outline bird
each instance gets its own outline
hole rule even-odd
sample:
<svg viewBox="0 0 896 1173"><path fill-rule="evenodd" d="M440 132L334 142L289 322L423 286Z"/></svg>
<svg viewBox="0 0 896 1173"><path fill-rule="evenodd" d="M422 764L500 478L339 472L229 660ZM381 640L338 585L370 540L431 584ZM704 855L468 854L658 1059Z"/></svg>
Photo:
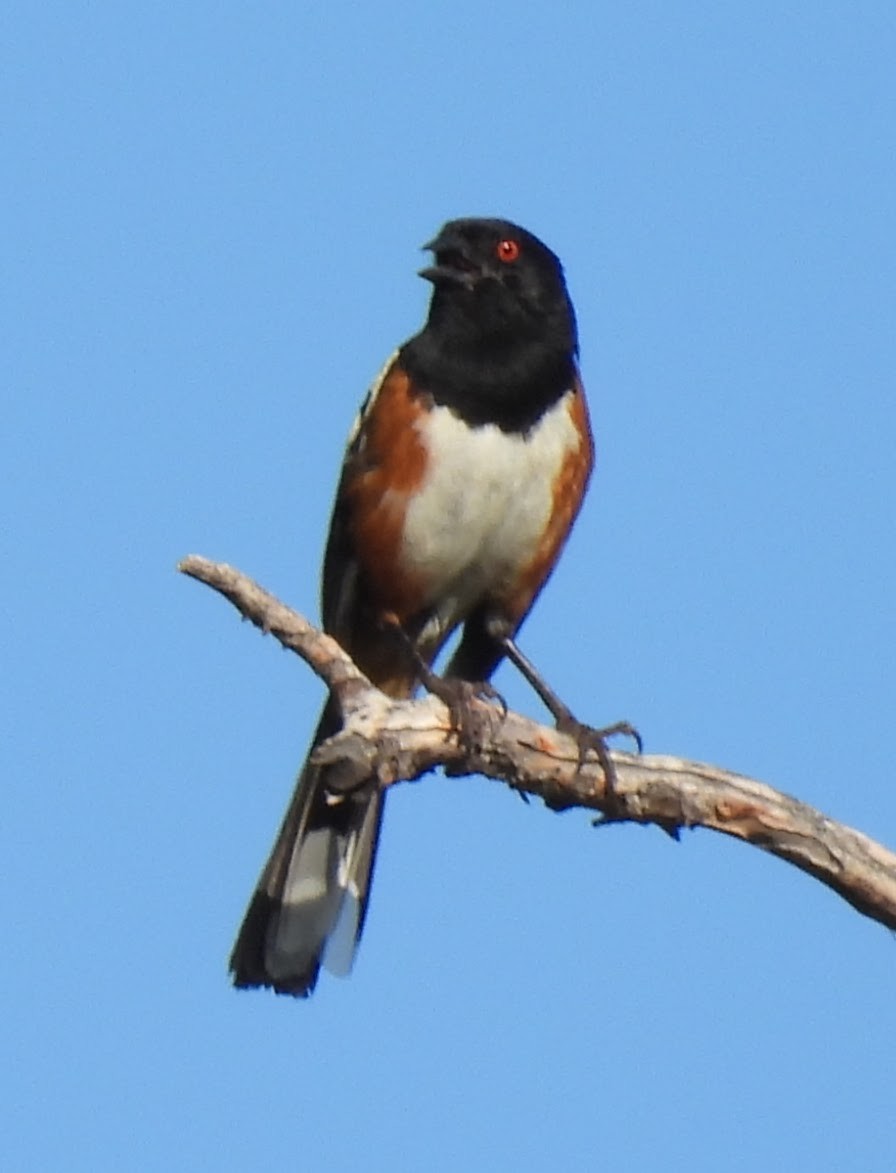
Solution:
<svg viewBox="0 0 896 1173"><path fill-rule="evenodd" d="M558 719L573 718L516 644L516 634L557 562L584 499L594 463L593 436L579 367L577 322L560 260L537 236L511 221L491 217L449 220L426 246L434 261L418 274L433 285L424 328L393 352L370 389L351 430L335 498L322 571L322 623L375 686L394 699L410 698L422 682L450 700L484 690L504 656L516 664ZM327 701L270 855L257 884L230 957L231 978L237 988L268 987L281 994L307 997L315 987L321 965L339 976L350 972L364 925L386 798L372 778L342 793L334 784L333 765L314 764L310 754L342 726L333 697ZM431 670L438 653L458 629L459 641L441 677ZM625 722L598 732L599 752L606 733L632 730Z"/></svg>

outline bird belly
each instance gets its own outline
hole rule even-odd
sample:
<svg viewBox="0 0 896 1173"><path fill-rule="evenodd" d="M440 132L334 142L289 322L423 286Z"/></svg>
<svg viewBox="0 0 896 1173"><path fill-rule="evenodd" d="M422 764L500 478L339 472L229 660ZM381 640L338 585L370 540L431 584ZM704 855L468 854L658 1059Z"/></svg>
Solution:
<svg viewBox="0 0 896 1173"><path fill-rule="evenodd" d="M565 460L582 442L570 416L570 392L544 414L536 426L524 434L508 433L491 424L472 428L445 407L437 406L425 418L421 432L428 450L426 479L406 510L400 553L402 568L423 585L425 608L434 610L433 620L444 631L462 621L482 601L510 595L544 534L554 506L554 488Z"/></svg>

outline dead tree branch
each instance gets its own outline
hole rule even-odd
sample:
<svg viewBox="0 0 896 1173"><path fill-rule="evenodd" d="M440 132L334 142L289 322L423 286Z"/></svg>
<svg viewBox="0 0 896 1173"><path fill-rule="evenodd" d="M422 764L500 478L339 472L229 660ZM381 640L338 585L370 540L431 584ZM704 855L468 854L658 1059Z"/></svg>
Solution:
<svg viewBox="0 0 896 1173"><path fill-rule="evenodd" d="M348 765L347 778L377 776L383 786L414 779L440 765L449 775L480 774L504 781L519 791L542 798L552 810L580 807L599 812L601 821L655 823L675 835L680 828L701 826L735 837L778 856L820 880L868 917L896 930L896 856L877 842L761 782L715 767L674 757L611 752L617 780L609 795L599 763L591 757L579 767L577 746L571 738L516 714L482 703L483 719L475 748L459 743L443 704L433 697L401 702L391 700L371 685L337 643L234 568L190 555L177 569L224 594L245 617L303 658L338 698L346 724L342 732L321 747L319 756Z"/></svg>

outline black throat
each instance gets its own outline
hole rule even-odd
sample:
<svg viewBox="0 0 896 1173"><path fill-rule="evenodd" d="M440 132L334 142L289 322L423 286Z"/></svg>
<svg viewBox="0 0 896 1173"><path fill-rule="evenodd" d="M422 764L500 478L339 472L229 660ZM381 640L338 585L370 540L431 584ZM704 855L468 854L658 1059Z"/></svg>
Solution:
<svg viewBox="0 0 896 1173"><path fill-rule="evenodd" d="M545 345L536 339L518 339L514 343L477 347L444 345L443 340L427 327L401 347L400 360L417 392L432 395L434 402L450 409L472 428L492 422L504 432L527 433L572 386L576 368L573 353Z"/></svg>
<svg viewBox="0 0 896 1173"><path fill-rule="evenodd" d="M434 402L447 407L472 427L492 424L509 433L526 433L535 426L547 410L573 386L575 375L575 338L562 322L532 324L530 329L490 334L465 330L462 323L432 313L424 329L401 348L399 358L418 392L431 395Z"/></svg>

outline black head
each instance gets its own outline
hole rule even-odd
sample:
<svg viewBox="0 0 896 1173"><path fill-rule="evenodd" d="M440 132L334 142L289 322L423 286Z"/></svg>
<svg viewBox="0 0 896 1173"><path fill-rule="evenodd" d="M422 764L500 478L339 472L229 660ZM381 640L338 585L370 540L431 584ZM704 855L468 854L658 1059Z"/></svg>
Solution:
<svg viewBox="0 0 896 1173"><path fill-rule="evenodd" d="M426 248L434 253L434 264L420 272L434 287L426 328L403 349L403 358L418 383L473 424L491 422L509 430L526 430L571 386L577 349L576 322L559 259L545 244L527 230L506 220L471 218L448 221Z"/></svg>
<svg viewBox="0 0 896 1173"><path fill-rule="evenodd" d="M525 229L506 220L472 218L449 221L425 248L433 252L435 264L419 273L435 285L430 312L439 318L447 315L459 329L469 328L472 334L498 340L521 333L550 332L558 342L574 352L576 348L575 320L559 259L546 245Z"/></svg>

